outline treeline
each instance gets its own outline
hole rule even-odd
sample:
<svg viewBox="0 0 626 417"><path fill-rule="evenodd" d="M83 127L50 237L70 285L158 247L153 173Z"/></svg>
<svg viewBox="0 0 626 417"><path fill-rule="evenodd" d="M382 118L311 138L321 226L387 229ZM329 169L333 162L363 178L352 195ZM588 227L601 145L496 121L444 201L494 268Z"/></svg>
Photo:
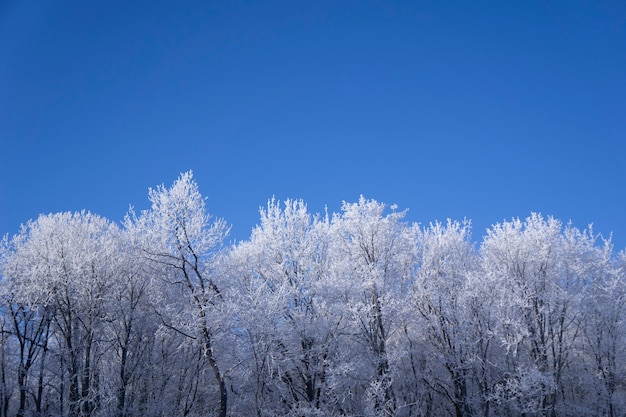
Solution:
<svg viewBox="0 0 626 417"><path fill-rule="evenodd" d="M451 221L424 227L406 222L404 212L365 197L332 215L311 215L302 201L269 202L249 240L227 246L228 224L210 216L190 172L181 175L170 188L162 186L149 191L151 209L138 213L130 212L121 226L88 212L48 214L27 223L17 235L4 239L0 255L0 416L567 416L624 416L626 412L625 253L614 253L610 242L553 218L535 214L493 226L479 242L472 241L470 223Z"/></svg>

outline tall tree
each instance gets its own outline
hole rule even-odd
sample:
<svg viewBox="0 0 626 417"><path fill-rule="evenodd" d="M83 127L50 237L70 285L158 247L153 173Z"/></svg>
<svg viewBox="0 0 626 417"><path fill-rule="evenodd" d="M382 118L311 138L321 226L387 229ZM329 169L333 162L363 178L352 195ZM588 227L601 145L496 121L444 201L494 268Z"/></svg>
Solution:
<svg viewBox="0 0 626 417"><path fill-rule="evenodd" d="M443 401L450 402L453 416L468 417L474 415L476 406L481 405L478 400L481 396L471 384L473 368L480 365L475 361L480 355L480 348L483 341L477 329L480 318L471 307L471 276L476 272L478 264L477 254L470 239L470 224L448 221L447 225L435 223L421 233L418 246L419 258L418 277L415 284L415 308L423 320L422 330L427 336L427 349L433 352L432 359L429 363L426 381L430 386L432 392L440 395Z"/></svg>
<svg viewBox="0 0 626 417"><path fill-rule="evenodd" d="M215 271L220 248L230 229L222 219L213 220L206 210L205 200L200 193L191 171L181 174L169 189L162 185L149 191L151 209L143 212L138 216L131 213L126 222L127 229L132 230L141 238L141 247L144 257L151 262L152 268L165 285L161 305L155 306L164 326L202 342L203 354L210 366L219 391L219 417L226 417L228 409L228 392L224 373L220 367L218 356L214 349L216 333L220 323L215 319L219 317L218 308L223 299ZM192 320L186 320L188 314L194 315ZM181 303L184 299L188 304Z"/></svg>
<svg viewBox="0 0 626 417"><path fill-rule="evenodd" d="M86 212L43 215L36 220L28 223L12 241L13 248L10 256L3 256L3 275L11 295L9 301L23 357L19 372L24 381L38 350L42 350L42 361L50 343L48 339L49 323L53 324L54 345L58 350L55 355L61 359L59 398L56 413L71 416L90 416L99 408L100 394L99 382L100 336L102 332L104 311L107 301L107 286L114 273L112 267L117 256L116 237L118 228L104 218ZM41 411L44 368L40 368L36 398L36 410Z"/></svg>
<svg viewBox="0 0 626 417"><path fill-rule="evenodd" d="M344 203L340 214L333 216L331 227L331 250L334 274L344 296L345 306L353 326L353 332L362 348L355 351L364 354L362 360L370 363L371 367L354 366L362 373L359 378L370 383L365 388L371 409L370 414L393 416L397 406L391 372L390 358L394 357L389 350L389 340L398 330L397 314L406 305L407 287L413 278L416 256L416 228L404 222L406 211L397 211L394 205L389 213L386 205L373 200L367 200L362 195L357 203ZM351 355L353 359L359 353Z"/></svg>
<svg viewBox="0 0 626 417"><path fill-rule="evenodd" d="M23 227L21 233L13 238L10 243L6 240L3 248L0 269L5 278L1 284L2 308L10 324L5 332L13 336L17 342L18 361L16 382L19 394L18 407L15 415L20 417L25 415L29 393L35 393L36 412L41 412L41 402L43 386L43 381L38 388L31 387L30 381L35 364L45 362L51 321L51 308L48 294L33 288L30 275L38 266L32 263L41 261L36 257L28 256L31 249L27 247L28 239L28 227ZM3 373L7 371L4 367ZM7 348L3 345L3 350Z"/></svg>
<svg viewBox="0 0 626 417"><path fill-rule="evenodd" d="M106 310L106 337L109 342L105 358L111 365L106 371L106 376L110 407L105 411L110 415L115 414L119 417L129 417L135 415L148 413L144 387L149 376L148 370L152 362L151 357L154 346L154 335L157 329L150 304L151 295L154 291L150 283L148 266L142 257L137 237L128 230L121 230L119 242L119 254L116 260L119 271L109 283L110 305ZM156 385L158 379L153 377L152 382Z"/></svg>
<svg viewBox="0 0 626 417"><path fill-rule="evenodd" d="M626 252L621 252L616 259L612 254L612 246L609 240L598 246L594 245L595 237L590 233L570 232L569 240L574 247L584 249L573 252L576 256L570 257L570 268L581 277L584 283L581 288L582 300L581 323L583 338L582 354L578 356L577 361L586 365L579 373L588 376L584 381L585 389L578 391L579 406L590 414L604 415L610 417L620 416L626 414L626 370L623 365L626 361L626 349L624 337L626 333ZM573 381L567 381L571 386Z"/></svg>
<svg viewBox="0 0 626 417"><path fill-rule="evenodd" d="M546 416L557 416L560 410L568 409L564 396L563 383L579 331L578 318L580 314L579 297L581 278L570 266L573 259L578 256L584 257L584 252L575 252L575 256L568 256L561 222L551 217L544 219L540 214L534 213L523 221L516 219L493 226L483 241L481 248L486 273L492 277L494 284L502 287L502 325L500 329L502 341L509 349L510 370L504 388L511 403L521 412L531 412Z"/></svg>
<svg viewBox="0 0 626 417"><path fill-rule="evenodd" d="M246 344L250 349L252 366L255 374L255 404L258 415L284 405L289 412L304 414L309 410L320 412L328 402L326 385L328 363L341 319L333 315L328 306L334 302L328 286L328 219L310 215L303 200L288 200L282 205L272 198L265 209L260 210L261 218L260 225L254 229L250 240L239 244L233 251L231 258L239 283L237 297L239 309L237 315L245 329ZM263 325L259 327L259 317L263 317Z"/></svg>

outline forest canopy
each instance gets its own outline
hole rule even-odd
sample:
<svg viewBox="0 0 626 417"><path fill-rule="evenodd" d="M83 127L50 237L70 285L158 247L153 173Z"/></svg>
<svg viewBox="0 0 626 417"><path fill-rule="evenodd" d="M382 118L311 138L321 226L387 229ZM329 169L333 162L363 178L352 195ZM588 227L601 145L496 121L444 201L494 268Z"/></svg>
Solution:
<svg viewBox="0 0 626 417"><path fill-rule="evenodd" d="M406 212L362 196L356 203L344 202L339 213L313 214L302 200L268 201L249 239L227 245L228 223L210 215L191 172L186 172L169 187L162 185L149 190L150 208L138 213L131 210L120 225L87 211L46 214L27 222L15 236L3 238L0 248L0 417L13 416L522 416L622 416L626 413L625 252L615 253L610 240L538 213L493 225L478 243L472 240L470 222L450 220L425 226L405 221Z"/></svg>

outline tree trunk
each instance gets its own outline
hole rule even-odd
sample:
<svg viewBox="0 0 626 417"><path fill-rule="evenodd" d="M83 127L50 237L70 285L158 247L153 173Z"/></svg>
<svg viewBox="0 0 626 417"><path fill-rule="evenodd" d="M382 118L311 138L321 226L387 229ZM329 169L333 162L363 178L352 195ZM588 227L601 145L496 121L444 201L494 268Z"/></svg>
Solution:
<svg viewBox="0 0 626 417"><path fill-rule="evenodd" d="M203 326L204 348L204 354L210 365L219 388L220 404L220 408L219 417L227 417L227 390L225 381L223 376L214 357L211 342L211 336L208 328Z"/></svg>

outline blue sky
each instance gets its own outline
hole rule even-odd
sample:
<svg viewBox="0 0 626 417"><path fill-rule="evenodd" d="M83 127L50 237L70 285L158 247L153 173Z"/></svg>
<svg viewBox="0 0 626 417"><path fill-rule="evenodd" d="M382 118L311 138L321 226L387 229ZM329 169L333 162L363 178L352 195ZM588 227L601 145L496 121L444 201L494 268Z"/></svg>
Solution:
<svg viewBox="0 0 626 417"><path fill-rule="evenodd" d="M17 233L20 224L43 213L85 209L120 222L131 204L138 209L148 208L147 188L172 183L180 173L192 169L211 213L231 223L233 239L246 239L259 218L257 210L271 198L302 198L312 211L339 211L342 200L356 202L360 195L409 209L408 220L424 224L445 219L472 219L474 239L479 241L491 224L536 212L557 217L582 229L592 222L597 233L612 234L617 250L626 246L626 3L619 1L525 1L521 2L411 1L196 1L166 2L109 0L105 2L8 0L0 4L0 235Z"/></svg>

